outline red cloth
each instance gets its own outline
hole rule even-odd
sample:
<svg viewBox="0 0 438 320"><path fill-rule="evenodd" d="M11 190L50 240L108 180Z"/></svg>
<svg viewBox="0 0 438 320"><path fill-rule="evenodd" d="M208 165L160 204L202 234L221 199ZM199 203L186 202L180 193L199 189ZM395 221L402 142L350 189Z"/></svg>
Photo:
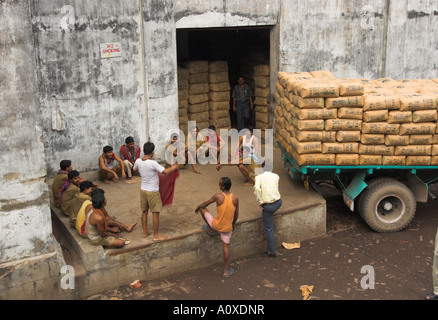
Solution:
<svg viewBox="0 0 438 320"><path fill-rule="evenodd" d="M168 205L172 205L173 201L175 186L176 179L179 177L179 170L175 170L169 174L165 175L158 173L159 179L159 190L163 206Z"/></svg>

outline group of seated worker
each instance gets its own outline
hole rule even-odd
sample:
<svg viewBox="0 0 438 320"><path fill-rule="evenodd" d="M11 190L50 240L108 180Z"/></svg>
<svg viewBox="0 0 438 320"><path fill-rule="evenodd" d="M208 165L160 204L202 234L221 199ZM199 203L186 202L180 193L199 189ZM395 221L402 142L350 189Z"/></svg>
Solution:
<svg viewBox="0 0 438 320"><path fill-rule="evenodd" d="M109 179L115 183L118 181L120 175L128 180L132 179L133 174L137 174L133 169L134 164L137 159L140 158L141 149L137 144L136 146L133 137L127 137L125 140L125 145L121 146L119 155L113 152L113 146L106 146L103 148L103 152L101 156L99 156L99 165L100 169L98 173L100 180L107 184L109 183Z"/></svg>
<svg viewBox="0 0 438 320"><path fill-rule="evenodd" d="M82 178L77 170L72 170L72 164L70 160L62 160L60 163L60 169L54 179L52 186L52 193L55 207L61 210L63 214L69 217L69 223L72 228L76 229L81 236L89 239L91 244L96 245L101 245L105 247L122 247L125 243L125 239L119 237L118 234L123 231L131 232L137 223L126 225L117 221L115 217L110 217L105 209L106 201L103 190L99 188L97 184ZM102 203L97 200L103 197Z"/></svg>

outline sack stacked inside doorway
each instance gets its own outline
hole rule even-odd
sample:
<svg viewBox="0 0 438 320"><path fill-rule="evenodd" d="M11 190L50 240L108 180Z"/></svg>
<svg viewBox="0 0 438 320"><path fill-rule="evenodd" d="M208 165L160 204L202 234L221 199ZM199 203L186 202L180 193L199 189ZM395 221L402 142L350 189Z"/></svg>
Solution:
<svg viewBox="0 0 438 320"><path fill-rule="evenodd" d="M209 109L209 124L215 126L219 135L221 129L231 129L230 108L230 103L231 89L229 81L228 64L226 61L213 61L209 63L209 103L208 101Z"/></svg>
<svg viewBox="0 0 438 320"><path fill-rule="evenodd" d="M197 60L195 61L189 61L184 64L189 71L188 103L189 101L188 110L188 117L189 121L196 121L196 125L200 131L209 127L209 103L208 105L209 98L209 82L208 84L209 74L208 61Z"/></svg>
<svg viewBox="0 0 438 320"><path fill-rule="evenodd" d="M375 80L361 79L336 79L330 71L315 71L313 72L296 72L292 73L280 72L276 86L275 135L278 142L301 165L373 166L377 165L394 166L405 166L438 165L438 115L437 111L438 95L438 79L412 80L408 79L400 80L385 78Z"/></svg>
<svg viewBox="0 0 438 320"><path fill-rule="evenodd" d="M184 135L187 136L188 130L188 105L189 105L188 101L189 91L188 92L189 86L189 69L178 66L177 72L178 72L177 78L178 80L178 105L179 125L179 129L184 132Z"/></svg>
<svg viewBox="0 0 438 320"><path fill-rule="evenodd" d="M254 102L255 114L255 129L262 129L264 134L264 130L269 128L270 96L270 69L269 65L262 64L254 67L255 98Z"/></svg>

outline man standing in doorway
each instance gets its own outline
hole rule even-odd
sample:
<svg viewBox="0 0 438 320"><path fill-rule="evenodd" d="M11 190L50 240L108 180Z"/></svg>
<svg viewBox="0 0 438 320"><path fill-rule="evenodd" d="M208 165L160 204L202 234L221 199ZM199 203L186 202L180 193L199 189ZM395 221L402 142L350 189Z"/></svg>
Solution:
<svg viewBox="0 0 438 320"><path fill-rule="evenodd" d="M242 75L238 79L238 83L233 89L232 95L233 101L233 111L236 112L238 130L239 132L243 129L248 127L248 122L250 118L250 112L253 110L252 91L249 85L245 83L245 79Z"/></svg>

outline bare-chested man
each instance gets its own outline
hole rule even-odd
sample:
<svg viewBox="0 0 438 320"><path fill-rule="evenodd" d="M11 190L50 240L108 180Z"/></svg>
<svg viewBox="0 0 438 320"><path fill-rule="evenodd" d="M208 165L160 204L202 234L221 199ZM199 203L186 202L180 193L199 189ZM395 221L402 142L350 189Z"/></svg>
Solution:
<svg viewBox="0 0 438 320"><path fill-rule="evenodd" d="M120 175L124 178L126 178L125 170L125 166L123 161L118 155L113 152L113 148L110 146L105 146L103 149L103 154L99 158L99 163L100 169L98 174L100 179L106 184L110 182L107 180L111 180L115 183L117 183ZM115 163L116 160L119 164L117 166Z"/></svg>
<svg viewBox="0 0 438 320"><path fill-rule="evenodd" d="M202 227L209 235L214 235L214 231L220 232L222 243L223 241L223 248L224 270L223 276L227 277L234 273L234 270L229 268L229 249L228 249L233 231L239 214L239 199L235 194L230 193L231 181L228 177L224 177L219 180L219 187L221 192L213 195L210 199L197 206L195 213L200 212L203 219L208 225ZM216 203L217 207L217 213L215 217L210 214L206 208L208 206L213 203Z"/></svg>

